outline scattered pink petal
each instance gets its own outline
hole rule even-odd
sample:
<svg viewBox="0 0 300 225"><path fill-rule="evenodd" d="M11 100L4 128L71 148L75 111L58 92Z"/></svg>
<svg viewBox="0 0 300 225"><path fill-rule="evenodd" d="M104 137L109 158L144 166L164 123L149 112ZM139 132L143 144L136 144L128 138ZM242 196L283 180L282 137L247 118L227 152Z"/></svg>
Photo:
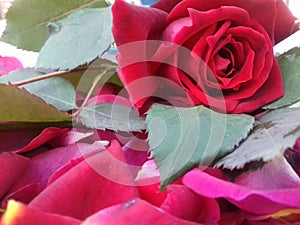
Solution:
<svg viewBox="0 0 300 225"><path fill-rule="evenodd" d="M124 98L124 97L111 94L101 94L103 95L98 95L90 99L87 104L88 106L91 105L102 104L106 103L113 104L121 105L129 107L131 107L131 104L128 99Z"/></svg>
<svg viewBox="0 0 300 225"><path fill-rule="evenodd" d="M82 132L75 130L77 129L73 129L55 138L50 141L51 146L56 147L61 147L66 146L77 143L77 142L93 135L95 133L91 132Z"/></svg>
<svg viewBox="0 0 300 225"><path fill-rule="evenodd" d="M269 191L273 190L275 191L285 189L298 188L300 191L300 179L293 169L284 157L279 157L263 166L264 167L253 172L244 173L237 177L235 181L236 184L255 190Z"/></svg>
<svg viewBox="0 0 300 225"><path fill-rule="evenodd" d="M12 131L10 131L0 132L0 152L5 151L14 151L17 149L21 149L28 145L32 140L42 132L42 130L33 130Z"/></svg>
<svg viewBox="0 0 300 225"><path fill-rule="evenodd" d="M149 156L149 150L150 148L148 142L146 141L147 135L144 133L136 133L136 134L132 136L132 137L122 148L127 163L134 176L136 176L138 172L142 167L144 163L148 160Z"/></svg>
<svg viewBox="0 0 300 225"><path fill-rule="evenodd" d="M88 151L99 150L99 146L87 144L75 144L64 147L53 149L39 154L31 158L28 166L21 176L10 189L2 205L5 205L5 202L12 198L18 201L22 201L24 203L28 203L42 191L46 188L48 182L53 174L72 160L77 158Z"/></svg>
<svg viewBox="0 0 300 225"><path fill-rule="evenodd" d="M175 225L201 225L201 224L188 221L177 218L150 204L147 202L140 199L133 199L123 204L118 205L102 210L88 218L80 225L137 225L168 225L166 224Z"/></svg>
<svg viewBox="0 0 300 225"><path fill-rule="evenodd" d="M84 219L100 210L116 204L122 203L128 200L139 196L137 189L133 186L133 179L127 167L123 166L118 159L123 160L121 148L117 142L113 142L107 150L95 153L84 160L80 162L53 182L30 203L30 207L44 211L69 216L80 219ZM118 183L118 178L126 181L128 185ZM103 174L111 176L107 178L102 176Z"/></svg>
<svg viewBox="0 0 300 225"><path fill-rule="evenodd" d="M0 56L0 76L2 75L6 75L10 73L10 72L18 69L22 69L23 67L22 63L16 58L14 57L4 57Z"/></svg>
<svg viewBox="0 0 300 225"><path fill-rule="evenodd" d="M0 199L7 193L14 184L14 183L18 181L18 180L27 168L29 164L29 159L19 155L13 153L9 153L5 152L0 154Z"/></svg>
<svg viewBox="0 0 300 225"><path fill-rule="evenodd" d="M17 153L24 153L35 149L46 143L51 140L63 134L69 130L69 128L60 129L60 128L53 127L49 127L45 129L37 136L37 137L32 140L29 144L22 148L14 151Z"/></svg>
<svg viewBox="0 0 300 225"><path fill-rule="evenodd" d="M219 206L216 200L207 198L197 194L183 185L170 185L166 187L168 194L166 198L161 207L164 211L182 219L208 224L218 224L216 223L220 218L220 211Z"/></svg>
<svg viewBox="0 0 300 225"><path fill-rule="evenodd" d="M39 225L43 224L52 225L80 225L81 223L82 222L76 219L64 216L42 212L38 210L32 209L27 206L13 200L11 200L8 204L7 210L0 220L0 224L3 225Z"/></svg>
<svg viewBox="0 0 300 225"><path fill-rule="evenodd" d="M136 182L137 181L149 178L157 178L157 181L159 181L159 177L160 175L159 170L156 164L154 159L152 159L147 161L143 164L143 165L141 169L138 173L136 178Z"/></svg>
<svg viewBox="0 0 300 225"><path fill-rule="evenodd" d="M285 208L295 208L299 207L300 197L299 193L300 189L295 187L275 190L260 190L254 189L244 186L229 182L212 176L198 169L194 169L183 176L183 182L186 186L200 195L205 196L209 198L224 198L241 209L245 210L252 213L262 215L266 214L270 214Z"/></svg>

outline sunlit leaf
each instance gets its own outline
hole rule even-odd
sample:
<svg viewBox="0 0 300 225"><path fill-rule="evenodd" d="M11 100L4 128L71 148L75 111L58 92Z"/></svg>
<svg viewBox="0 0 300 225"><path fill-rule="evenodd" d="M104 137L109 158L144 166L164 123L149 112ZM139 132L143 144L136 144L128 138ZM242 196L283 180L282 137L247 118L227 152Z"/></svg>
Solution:
<svg viewBox="0 0 300 225"><path fill-rule="evenodd" d="M42 100L36 96L31 94L24 89L20 89L12 85L8 85L0 84L0 129L2 130L7 128L16 127L24 127L30 125L33 130L36 127L41 127L45 125L55 125L70 124L72 121L72 117L64 112L58 110L52 106L47 104Z"/></svg>
<svg viewBox="0 0 300 225"><path fill-rule="evenodd" d="M100 55L109 48L113 41L113 38L111 30L112 22L111 9L107 7L108 8L94 9L83 9L72 14L62 20L50 24L50 36L41 50L38 58L37 67L57 69L65 70L69 70L92 61L94 59Z"/></svg>
<svg viewBox="0 0 300 225"><path fill-rule="evenodd" d="M47 25L52 22L60 20L72 13L78 10L85 8L103 7L107 5L104 0L52 0L15 0L6 17L7 23L7 27L1 40L16 46L22 49L34 51L39 51L47 39L48 37L48 30Z"/></svg>

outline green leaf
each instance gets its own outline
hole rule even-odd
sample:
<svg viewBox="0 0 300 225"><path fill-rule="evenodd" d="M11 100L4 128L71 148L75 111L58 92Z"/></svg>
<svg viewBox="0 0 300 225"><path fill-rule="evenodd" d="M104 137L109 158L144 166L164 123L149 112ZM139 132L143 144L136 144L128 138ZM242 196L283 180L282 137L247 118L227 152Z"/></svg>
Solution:
<svg viewBox="0 0 300 225"><path fill-rule="evenodd" d="M15 0L7 15L7 24L5 32L1 39L2 41L7 42L22 49L34 51L39 51L44 44L48 37L48 30L47 25L52 22L57 21L80 9L87 8L102 7L106 6L105 1L103 0L50 0Z"/></svg>
<svg viewBox="0 0 300 225"><path fill-rule="evenodd" d="M68 111L72 109L76 106L75 100L76 94L74 87L66 80L62 78L58 77L54 77L21 86L31 93L39 97L49 104L53 105L55 107L60 110L64 111ZM23 70L12 71L9 75L3 76L0 77L0 83L6 84L9 82L15 82L28 79L29 78L37 77L43 75L43 73L38 72L28 69Z"/></svg>
<svg viewBox="0 0 300 225"><path fill-rule="evenodd" d="M229 152L245 138L252 127L254 122L254 118L250 116L241 114L223 114L215 112L205 107L201 106L189 108L181 108L162 105L154 105L149 111L146 120L150 149L153 156L159 168L162 182L161 187L163 188L174 181L190 169L200 164L208 166L216 159L221 157Z"/></svg>
<svg viewBox="0 0 300 225"><path fill-rule="evenodd" d="M222 159L216 164L216 167L222 167L230 169L238 169L243 168L245 164L250 162L262 160L262 161L267 162L279 156L281 156L288 147L293 147L297 138L300 136L300 108L284 108L282 109L274 110L264 116L258 121L256 121L255 126L253 130L246 140L233 152Z"/></svg>
<svg viewBox="0 0 300 225"><path fill-rule="evenodd" d="M275 109L286 106L290 105L300 100L300 90L299 86L300 82L300 48L295 48L285 53L278 58L278 60L282 74L284 85L284 96L278 100L264 107L266 109Z"/></svg>
<svg viewBox="0 0 300 225"><path fill-rule="evenodd" d="M87 63L91 61L103 53L113 42L113 38L111 30L112 22L111 8L103 8L99 9L83 9L72 14L60 21L49 24L50 30L50 36L41 50L38 58L37 67L66 70L70 70Z"/></svg>
<svg viewBox="0 0 300 225"><path fill-rule="evenodd" d="M116 131L140 131L145 129L145 120L143 117L139 117L137 113L134 109L125 106L114 104L100 104L96 105L85 107L81 110L80 115L81 122L87 127L92 128L99 129L103 130L108 129Z"/></svg>
<svg viewBox="0 0 300 225"><path fill-rule="evenodd" d="M105 70L108 71L101 77L103 78L99 81L98 86L100 86L106 83L112 83L117 85L123 87L123 85L120 80L117 73L116 72L118 65L108 60L99 58L98 59L94 61L94 62L87 66L83 66L79 67L75 70L74 70L69 73L62 75L62 77L70 82L75 86L77 91L85 93L87 93L90 89L96 77Z"/></svg>
<svg viewBox="0 0 300 225"><path fill-rule="evenodd" d="M70 124L72 121L72 117L66 113L62 112L51 106L46 103L39 98L29 93L24 89L20 89L12 85L8 85L0 84L0 129L2 130L6 127L17 125L21 126L24 125L32 125L33 127L40 123L40 126L52 124Z"/></svg>

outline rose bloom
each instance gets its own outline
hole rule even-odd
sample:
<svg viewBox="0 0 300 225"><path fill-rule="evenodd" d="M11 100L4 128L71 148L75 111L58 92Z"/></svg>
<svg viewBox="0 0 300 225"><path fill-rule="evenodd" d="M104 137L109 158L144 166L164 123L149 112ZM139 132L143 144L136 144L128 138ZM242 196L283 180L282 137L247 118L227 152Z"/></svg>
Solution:
<svg viewBox="0 0 300 225"><path fill-rule="evenodd" d="M273 46L297 30L296 20L282 0L170 0L162 0L148 8L131 5L121 0L117 0L112 8L113 14L113 33L119 52L117 59L120 65L119 75L126 88L135 107L142 113L146 112L153 102L168 102L168 104L189 106L194 105L205 105L219 111L225 111L229 113L249 113L283 96L283 82L278 64L273 54ZM156 39L156 43L151 41Z"/></svg>

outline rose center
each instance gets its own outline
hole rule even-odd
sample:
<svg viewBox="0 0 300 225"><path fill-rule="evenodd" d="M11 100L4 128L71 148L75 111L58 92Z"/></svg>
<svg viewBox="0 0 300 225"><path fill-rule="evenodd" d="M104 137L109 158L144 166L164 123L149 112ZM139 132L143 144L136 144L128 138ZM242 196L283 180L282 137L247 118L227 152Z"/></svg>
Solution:
<svg viewBox="0 0 300 225"><path fill-rule="evenodd" d="M216 55L214 61L215 59L216 71L219 76L226 77L228 77L233 74L231 73L233 68L232 63L233 65L232 60L233 60L228 50L226 49L221 49Z"/></svg>

